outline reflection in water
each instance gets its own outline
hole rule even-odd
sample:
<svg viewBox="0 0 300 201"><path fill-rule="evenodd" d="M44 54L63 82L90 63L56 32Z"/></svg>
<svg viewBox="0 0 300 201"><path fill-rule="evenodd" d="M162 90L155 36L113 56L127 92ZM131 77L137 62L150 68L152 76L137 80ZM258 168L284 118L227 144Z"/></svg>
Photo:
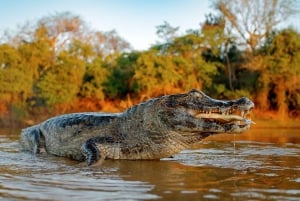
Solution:
<svg viewBox="0 0 300 201"><path fill-rule="evenodd" d="M16 137L0 137L0 199L9 200L137 200L260 200L299 200L300 194L300 145L293 143L267 143L262 140L252 141L236 136L235 146L229 141L225 139L227 135L220 135L219 138L215 137L209 139L198 145L191 150L184 151L172 158L167 158L160 161L134 161L106 160L101 167L86 167L84 163L80 163L66 159L43 154L39 156L18 152L18 145ZM300 138L300 133L298 133L298 141Z"/></svg>
<svg viewBox="0 0 300 201"><path fill-rule="evenodd" d="M129 200L142 199L148 199L159 198L156 195L148 193L153 187L153 185L140 181L130 181L124 180L118 175L116 167L110 167L106 166L100 169L92 169L87 167L83 164L56 157L44 155L37 157L29 154L16 152L17 143L13 142L3 143L2 141L0 155L5 159L0 161L0 170L1 174L0 179L0 198L10 198L16 200L69 200L73 199L84 200L97 200L101 199L106 200L123 200L124 198ZM11 152L10 150L2 151L2 147L12 147Z"/></svg>

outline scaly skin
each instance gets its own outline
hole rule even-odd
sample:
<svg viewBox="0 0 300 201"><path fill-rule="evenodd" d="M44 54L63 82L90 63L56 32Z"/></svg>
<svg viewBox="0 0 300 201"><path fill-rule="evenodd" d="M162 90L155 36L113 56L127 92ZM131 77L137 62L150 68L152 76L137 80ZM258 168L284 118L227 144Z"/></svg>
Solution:
<svg viewBox="0 0 300 201"><path fill-rule="evenodd" d="M177 94L164 96L152 99L132 107L121 113L76 113L63 115L51 118L39 124L23 129L21 133L20 143L22 151L28 151L36 154L39 153L41 148L45 148L46 152L58 156L66 157L81 161L87 160L87 164L90 165L101 159L158 159L170 156L188 148L191 144L199 142L208 136L219 133L240 133L249 129L252 122L244 117L255 105L247 98L243 98L235 100L227 101L216 100L209 97L202 92L196 90L192 90L184 94Z"/></svg>

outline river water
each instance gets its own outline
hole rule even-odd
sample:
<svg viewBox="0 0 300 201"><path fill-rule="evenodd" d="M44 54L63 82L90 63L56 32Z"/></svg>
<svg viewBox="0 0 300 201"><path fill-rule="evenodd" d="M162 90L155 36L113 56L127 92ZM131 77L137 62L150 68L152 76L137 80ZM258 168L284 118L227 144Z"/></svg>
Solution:
<svg viewBox="0 0 300 201"><path fill-rule="evenodd" d="M100 167L86 167L84 163L80 163L67 159L42 154L38 156L18 152L18 131L1 131L0 136L0 200L90 200L178 200L252 200L291 200L300 201L300 129L252 129L250 131L240 135L219 135L210 137L201 143L170 158L163 159L159 161L136 161L106 160Z"/></svg>

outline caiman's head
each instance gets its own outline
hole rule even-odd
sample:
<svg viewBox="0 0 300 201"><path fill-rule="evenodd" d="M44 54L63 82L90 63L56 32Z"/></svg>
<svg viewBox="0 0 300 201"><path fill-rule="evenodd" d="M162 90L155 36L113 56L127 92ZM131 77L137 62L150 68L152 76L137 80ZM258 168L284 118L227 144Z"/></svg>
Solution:
<svg viewBox="0 0 300 201"><path fill-rule="evenodd" d="M203 136L218 133L239 133L248 130L253 122L248 118L251 110L254 108L254 103L249 99L244 97L236 100L218 100L211 98L202 92L194 89L185 94L178 94L167 96L159 113L160 121L164 123L170 130L181 133L185 136L193 135L194 136L199 134Z"/></svg>

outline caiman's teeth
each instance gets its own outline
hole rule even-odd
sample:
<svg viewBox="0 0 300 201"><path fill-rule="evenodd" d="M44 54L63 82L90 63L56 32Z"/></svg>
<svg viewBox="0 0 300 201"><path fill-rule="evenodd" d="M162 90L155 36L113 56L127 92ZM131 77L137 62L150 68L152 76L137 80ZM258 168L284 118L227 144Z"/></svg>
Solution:
<svg viewBox="0 0 300 201"><path fill-rule="evenodd" d="M245 111L243 109L241 112L241 115L244 119L245 115Z"/></svg>
<svg viewBox="0 0 300 201"><path fill-rule="evenodd" d="M257 124L251 120L247 119L244 120L246 121L244 121L246 125L255 124Z"/></svg>
<svg viewBox="0 0 300 201"><path fill-rule="evenodd" d="M253 124L257 124L250 119L247 119L241 116L237 115L227 115L212 113L206 114L208 113L201 113L196 115L197 118L210 119L218 119L229 122L236 121L238 121L238 123L243 122L248 125Z"/></svg>
<svg viewBox="0 0 300 201"><path fill-rule="evenodd" d="M251 124L257 124L255 122L250 119L248 120L251 121Z"/></svg>

